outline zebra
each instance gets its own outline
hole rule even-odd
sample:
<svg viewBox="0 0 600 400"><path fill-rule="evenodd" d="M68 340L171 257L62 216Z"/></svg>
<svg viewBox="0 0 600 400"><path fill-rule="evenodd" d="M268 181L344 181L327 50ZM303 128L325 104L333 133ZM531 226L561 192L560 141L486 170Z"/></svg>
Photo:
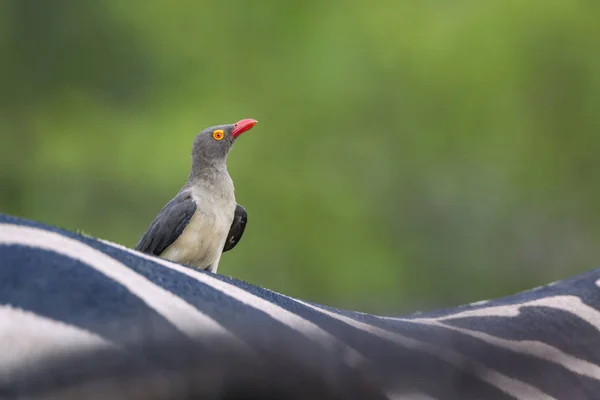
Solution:
<svg viewBox="0 0 600 400"><path fill-rule="evenodd" d="M0 215L0 399L258 399L401 399L434 400L457 399L511 399L580 400L600 398L600 268L508 297L400 317L379 316L308 302L222 275L198 270L141 253L115 243L9 215Z"/></svg>

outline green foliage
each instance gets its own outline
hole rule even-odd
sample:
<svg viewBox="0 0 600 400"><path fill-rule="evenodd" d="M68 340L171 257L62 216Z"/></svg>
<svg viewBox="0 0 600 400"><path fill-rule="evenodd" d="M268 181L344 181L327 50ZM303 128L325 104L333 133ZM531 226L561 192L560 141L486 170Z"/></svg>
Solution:
<svg viewBox="0 0 600 400"><path fill-rule="evenodd" d="M600 7L593 1L542 0L470 1L290 2L270 0L246 1L63 1L5 0L0 10L0 211L50 223L132 246L165 203L178 191L188 175L190 146L195 133L204 127L251 117L260 123L241 138L228 159L238 199L249 211L249 225L241 245L223 257L219 271L280 292L323 303L380 312L392 312L452 304L504 295L596 267L600 261L600 136Z"/></svg>

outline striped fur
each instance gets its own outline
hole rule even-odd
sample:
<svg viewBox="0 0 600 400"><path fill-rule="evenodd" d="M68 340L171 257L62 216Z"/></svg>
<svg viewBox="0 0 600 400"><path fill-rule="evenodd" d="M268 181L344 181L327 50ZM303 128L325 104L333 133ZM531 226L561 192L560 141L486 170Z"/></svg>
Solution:
<svg viewBox="0 0 600 400"><path fill-rule="evenodd" d="M0 216L0 398L55 399L89 398L134 399L224 399L267 398L265 392L279 399L381 399L600 399L600 269L582 275L505 298L400 318L371 315L309 303L220 275L199 271L130 250L115 244L9 216Z"/></svg>

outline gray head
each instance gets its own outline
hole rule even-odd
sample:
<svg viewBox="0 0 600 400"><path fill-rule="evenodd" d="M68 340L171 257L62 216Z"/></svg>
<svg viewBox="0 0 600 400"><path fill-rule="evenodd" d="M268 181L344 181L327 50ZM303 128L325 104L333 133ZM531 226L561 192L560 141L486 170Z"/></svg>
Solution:
<svg viewBox="0 0 600 400"><path fill-rule="evenodd" d="M198 133L194 140L192 150L192 173L199 172L204 169L212 167L217 168L225 166L227 156L237 137L252 128L257 122L255 119L244 119L234 124L220 125L207 128Z"/></svg>

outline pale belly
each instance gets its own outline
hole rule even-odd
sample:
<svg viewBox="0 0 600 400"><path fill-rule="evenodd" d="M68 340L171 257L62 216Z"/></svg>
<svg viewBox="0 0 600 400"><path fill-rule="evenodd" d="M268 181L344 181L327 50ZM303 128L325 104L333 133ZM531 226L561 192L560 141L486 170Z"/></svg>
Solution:
<svg viewBox="0 0 600 400"><path fill-rule="evenodd" d="M215 273L217 268L225 242L233 220L235 206L219 211L198 209L178 239L161 254L161 257L173 261L195 267L201 269L209 269Z"/></svg>

